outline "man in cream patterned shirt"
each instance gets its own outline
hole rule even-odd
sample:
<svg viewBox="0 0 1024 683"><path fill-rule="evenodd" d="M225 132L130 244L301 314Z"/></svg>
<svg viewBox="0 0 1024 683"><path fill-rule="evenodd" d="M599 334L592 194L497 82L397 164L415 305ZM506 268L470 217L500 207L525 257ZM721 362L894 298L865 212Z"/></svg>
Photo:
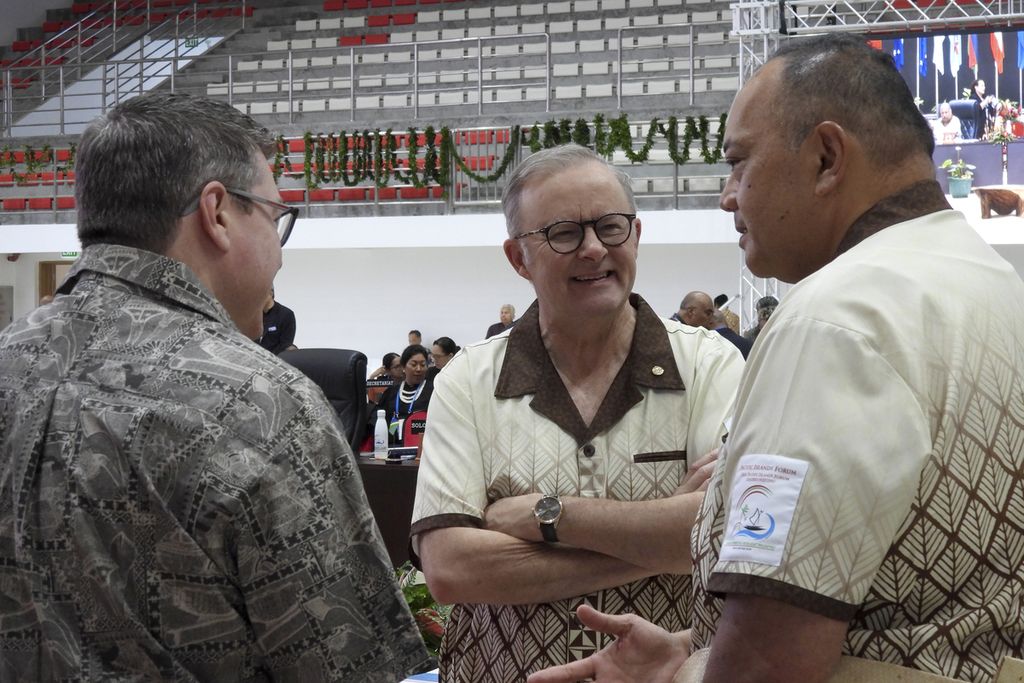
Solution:
<svg viewBox="0 0 1024 683"><path fill-rule="evenodd" d="M690 562L685 550L692 520L703 493L694 491L701 478L686 479L703 454L720 444L743 362L735 347L715 333L660 319L632 289L641 229L627 178L584 147L572 145L531 155L512 175L503 202L510 234L503 247L513 268L533 284L538 298L510 332L467 347L438 376L428 418L411 533L430 589L440 601L457 603L446 630L440 658L442 681L518 682L534 670L590 655L604 644L601 637L576 625L571 610L583 601L607 609L632 610L668 628L683 628L690 623Z"/></svg>

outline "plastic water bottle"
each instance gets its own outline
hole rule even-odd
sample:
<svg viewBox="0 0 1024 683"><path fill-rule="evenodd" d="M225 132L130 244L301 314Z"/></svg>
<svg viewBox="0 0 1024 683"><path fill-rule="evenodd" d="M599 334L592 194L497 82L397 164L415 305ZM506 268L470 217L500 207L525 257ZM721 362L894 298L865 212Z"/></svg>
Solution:
<svg viewBox="0 0 1024 683"><path fill-rule="evenodd" d="M388 454L388 428L384 410L378 410L374 431L374 444L373 453L375 459L386 459Z"/></svg>

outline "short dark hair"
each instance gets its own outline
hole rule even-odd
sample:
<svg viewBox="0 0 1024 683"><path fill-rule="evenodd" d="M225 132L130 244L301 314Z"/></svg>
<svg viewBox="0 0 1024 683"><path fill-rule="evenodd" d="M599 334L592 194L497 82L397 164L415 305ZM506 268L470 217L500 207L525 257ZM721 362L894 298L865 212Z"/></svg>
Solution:
<svg viewBox="0 0 1024 683"><path fill-rule="evenodd" d="M423 355L425 360L430 357L428 351L424 346L417 344L406 346L401 355L401 363L403 367L407 364L412 357L416 355Z"/></svg>
<svg viewBox="0 0 1024 683"><path fill-rule="evenodd" d="M769 295L760 298L756 303L755 308L758 310L771 308L773 309L778 306L778 301L776 297Z"/></svg>
<svg viewBox="0 0 1024 683"><path fill-rule="evenodd" d="M729 299L728 295L724 294L718 294L714 299L714 304L716 308L720 308L727 303Z"/></svg>
<svg viewBox="0 0 1024 683"><path fill-rule="evenodd" d="M422 336L421 332L417 329L413 329L408 332L409 336L414 334L418 336L423 337Z"/></svg>
<svg viewBox="0 0 1024 683"><path fill-rule="evenodd" d="M184 94L147 93L121 103L91 123L81 138L76 157L76 203L78 214L78 235L83 246L101 242L123 245L163 253L175 237L179 218L199 194L204 185L215 180L236 188L249 189L255 183L257 170L254 158L258 154L266 158L274 151L275 142L270 132L227 103Z"/></svg>
<svg viewBox="0 0 1024 683"><path fill-rule="evenodd" d="M386 371L390 369L391 365L395 359L400 359L399 354L394 352L387 352L383 357L382 361L382 365Z"/></svg>
<svg viewBox="0 0 1024 683"><path fill-rule="evenodd" d="M779 89L767 110L783 120L792 147L799 147L816 125L826 120L835 121L855 136L865 146L870 162L879 167L899 161L915 153L932 155L934 148L933 132L914 102L909 87L896 68L891 55L867 46L863 38L844 34L828 34L807 38L793 39L783 44L771 59L783 59Z"/></svg>
<svg viewBox="0 0 1024 683"><path fill-rule="evenodd" d="M453 355L461 349L450 337L444 336L435 340L432 344L441 348L446 355Z"/></svg>

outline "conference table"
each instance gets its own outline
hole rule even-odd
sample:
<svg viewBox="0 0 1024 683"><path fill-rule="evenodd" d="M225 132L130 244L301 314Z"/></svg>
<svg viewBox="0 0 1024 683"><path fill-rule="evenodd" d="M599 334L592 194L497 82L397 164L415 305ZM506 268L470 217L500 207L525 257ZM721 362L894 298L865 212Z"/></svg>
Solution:
<svg viewBox="0 0 1024 683"><path fill-rule="evenodd" d="M413 508L418 470L418 462L414 460L392 462L359 455L357 459L367 498L384 540L390 558L395 568L408 560L408 538Z"/></svg>

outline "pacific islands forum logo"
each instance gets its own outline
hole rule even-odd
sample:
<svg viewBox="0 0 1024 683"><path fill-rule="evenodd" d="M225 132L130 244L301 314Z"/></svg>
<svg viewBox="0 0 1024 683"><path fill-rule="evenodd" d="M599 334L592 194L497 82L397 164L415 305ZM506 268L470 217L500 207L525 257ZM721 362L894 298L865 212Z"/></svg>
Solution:
<svg viewBox="0 0 1024 683"><path fill-rule="evenodd" d="M761 484L751 486L744 490L738 502L738 507L742 518L733 527L733 537L745 537L759 542L769 537L774 533L776 526L775 518L764 507L772 496L772 490Z"/></svg>

